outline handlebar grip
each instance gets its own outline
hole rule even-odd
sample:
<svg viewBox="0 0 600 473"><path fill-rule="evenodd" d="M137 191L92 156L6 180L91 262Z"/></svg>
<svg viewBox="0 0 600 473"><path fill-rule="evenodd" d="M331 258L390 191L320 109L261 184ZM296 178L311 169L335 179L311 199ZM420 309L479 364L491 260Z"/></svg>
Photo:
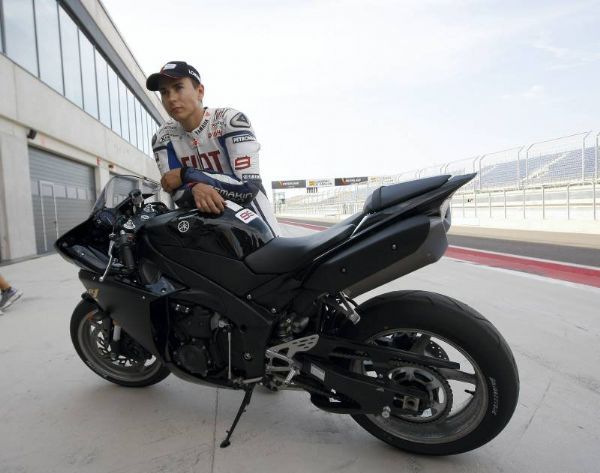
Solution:
<svg viewBox="0 0 600 473"><path fill-rule="evenodd" d="M133 253L130 244L125 244L120 247L121 251L122 261L125 266L129 271L133 271L135 268L135 261Z"/></svg>

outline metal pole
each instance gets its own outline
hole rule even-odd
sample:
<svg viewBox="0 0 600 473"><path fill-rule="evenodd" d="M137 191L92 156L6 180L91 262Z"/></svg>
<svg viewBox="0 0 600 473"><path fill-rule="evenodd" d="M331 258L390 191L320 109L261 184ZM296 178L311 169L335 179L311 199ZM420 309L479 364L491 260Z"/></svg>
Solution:
<svg viewBox="0 0 600 473"><path fill-rule="evenodd" d="M528 169L529 153L530 149L536 144L539 144L537 143L533 143L526 149L525 166L525 181L524 185L527 186L528 184Z"/></svg>
<svg viewBox="0 0 600 473"><path fill-rule="evenodd" d="M543 184L542 185L542 216L544 221L546 216L545 209L545 188Z"/></svg>
<svg viewBox="0 0 600 473"><path fill-rule="evenodd" d="M485 154L481 156L479 160L479 185L480 191L482 188L482 163L483 159L488 155Z"/></svg>
<svg viewBox="0 0 600 473"><path fill-rule="evenodd" d="M596 147L595 148L595 165L594 180L597 180L599 176L598 177L598 172L599 152L599 143L600 131L596 136L595 143Z"/></svg>
<svg viewBox="0 0 600 473"><path fill-rule="evenodd" d="M503 189L504 201L504 217L506 220L507 216L507 204L506 193L506 189Z"/></svg>
<svg viewBox="0 0 600 473"><path fill-rule="evenodd" d="M595 220L597 219L596 202L596 181L594 178L593 185L593 219Z"/></svg>
<svg viewBox="0 0 600 473"><path fill-rule="evenodd" d="M526 189L524 186L523 191L523 218L526 219Z"/></svg>
<svg viewBox="0 0 600 473"><path fill-rule="evenodd" d="M517 154L517 177L516 175L517 183L517 188L518 190L521 186L520 169L520 155L525 146L522 146L519 150Z"/></svg>
<svg viewBox="0 0 600 473"><path fill-rule="evenodd" d="M567 219L570 220L570 184L567 184Z"/></svg>
<svg viewBox="0 0 600 473"><path fill-rule="evenodd" d="M492 218L492 196L491 192L488 192L489 204L489 218Z"/></svg>
<svg viewBox="0 0 600 473"><path fill-rule="evenodd" d="M588 131L583 138L582 143L582 183L585 182L585 143L587 138L591 133L591 131Z"/></svg>
<svg viewBox="0 0 600 473"><path fill-rule="evenodd" d="M595 221L597 219L596 200L596 183L598 179L599 144L600 132L597 132L595 139L595 161L593 181L593 217Z"/></svg>

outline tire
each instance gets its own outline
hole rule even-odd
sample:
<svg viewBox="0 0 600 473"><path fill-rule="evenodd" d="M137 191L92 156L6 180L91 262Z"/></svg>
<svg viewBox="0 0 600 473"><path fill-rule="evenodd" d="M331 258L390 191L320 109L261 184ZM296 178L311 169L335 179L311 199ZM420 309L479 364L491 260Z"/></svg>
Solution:
<svg viewBox="0 0 600 473"><path fill-rule="evenodd" d="M420 345L426 355L456 361L451 355L462 356L461 371L467 371L470 363L473 373L460 380L460 373L407 363L402 367L388 371L391 380L397 375L401 381L408 379L408 373L418 373L436 382L430 386L439 386L431 391L439 401L438 418L429 422L427 417L382 413L390 417L385 418L381 415L352 415L360 425L374 436L395 447L410 452L429 455L448 455L462 453L482 446L501 432L511 418L517 404L519 389L519 378L516 363L509 347L495 327L479 313L463 303L442 295L421 291L400 291L373 298L357 308L362 320L355 326L350 323L342 329L340 335L361 342L374 343L393 342L392 332L400 333L398 340L412 338L414 346ZM457 394L466 398L463 409L452 414ZM352 362L349 369L364 373L369 369L364 362ZM449 383L456 385L473 384L474 388L461 392ZM414 342L422 336L421 344ZM450 410L443 412L442 406Z"/></svg>
<svg viewBox="0 0 600 473"><path fill-rule="evenodd" d="M92 321L92 317L99 309L97 305L87 300L82 300L76 307L72 315L70 326L71 339L77 353L83 362L98 375L110 382L127 387L145 387L153 385L165 379L170 373L169 368L164 367L160 361L145 350L122 330L121 339L123 343L127 343L138 356L128 358L122 355L117 360L113 360L106 356L99 344L103 341L98 335L99 331L92 333L92 330L97 330ZM113 323L109 316L102 319L101 323ZM124 365L129 362L129 366Z"/></svg>

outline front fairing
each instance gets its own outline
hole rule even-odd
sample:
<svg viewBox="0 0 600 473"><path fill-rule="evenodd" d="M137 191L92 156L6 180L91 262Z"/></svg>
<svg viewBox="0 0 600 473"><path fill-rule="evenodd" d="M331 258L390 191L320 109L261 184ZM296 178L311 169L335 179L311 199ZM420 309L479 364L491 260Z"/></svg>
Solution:
<svg viewBox="0 0 600 473"><path fill-rule="evenodd" d="M58 239L54 245L57 252L70 263L74 264L83 269L97 273L103 273L109 261L108 252L109 241L107 232L97 227L94 223L94 216L90 216L87 220L67 232Z"/></svg>

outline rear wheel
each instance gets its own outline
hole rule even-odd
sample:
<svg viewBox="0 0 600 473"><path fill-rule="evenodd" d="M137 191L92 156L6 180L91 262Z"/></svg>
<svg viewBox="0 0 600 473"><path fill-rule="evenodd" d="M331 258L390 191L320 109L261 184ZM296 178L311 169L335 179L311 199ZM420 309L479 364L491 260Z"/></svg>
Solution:
<svg viewBox="0 0 600 473"><path fill-rule="evenodd" d="M419 291L400 291L372 299L360 307L361 320L358 325L346 327L341 335L362 342L393 347L432 357L458 362L461 369L436 368L414 363L400 363L386 371L376 370L370 362L356 361L349 366L352 371L374 377L385 377L394 383L418 389L428 397L427 403L407 396L397 398L378 415L353 415L354 419L364 428L378 438L401 449L421 454L444 455L460 453L474 449L488 442L502 430L511 418L517 403L519 387L518 371L510 349L501 335L488 320L468 306L445 296Z"/></svg>
<svg viewBox="0 0 600 473"><path fill-rule="evenodd" d="M72 316L70 328L72 342L79 356L91 370L108 381L127 387L145 387L158 383L167 377L171 373L161 362L125 332L121 331L120 349L118 354L112 351L109 342L114 323L109 316L103 316L96 305L88 301L81 301L76 308Z"/></svg>

